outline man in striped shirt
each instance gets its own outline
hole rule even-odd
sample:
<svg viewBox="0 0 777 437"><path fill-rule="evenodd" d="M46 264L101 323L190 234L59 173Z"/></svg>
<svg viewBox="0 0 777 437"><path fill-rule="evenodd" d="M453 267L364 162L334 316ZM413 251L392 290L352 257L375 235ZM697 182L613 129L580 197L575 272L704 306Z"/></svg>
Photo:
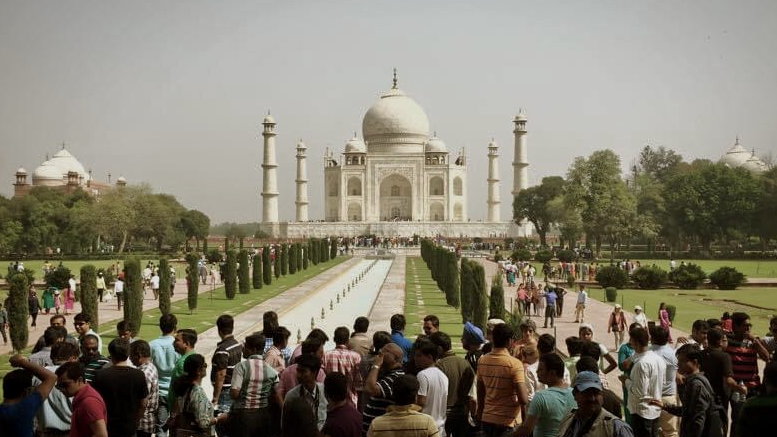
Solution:
<svg viewBox="0 0 777 437"><path fill-rule="evenodd" d="M386 413L387 408L395 403L394 392L394 384L397 379L405 373L402 367L404 352L396 343L389 343L382 347L378 356L376 356L368 374L365 384L365 389L371 396L365 407L363 414L363 435L367 433L373 420L377 417L381 416Z"/></svg>
<svg viewBox="0 0 777 437"><path fill-rule="evenodd" d="M361 377L359 370L362 358L358 352L349 349L348 345L349 343L350 333L347 327L337 327L334 333L334 340L337 348L324 354L324 369L327 374L334 372L338 372L342 373L348 377L348 391L350 400L353 406L358 405L358 398L357 389L361 389L362 384Z"/></svg>
<svg viewBox="0 0 777 437"><path fill-rule="evenodd" d="M478 408L476 416L482 423L482 427L486 437L498 437L511 434L516 424L516 419L528 402L528 396L525 381L524 367L521 361L511 356L507 349L513 335L512 327L503 323L494 326L492 334L493 342L493 351L482 356L478 362L477 389Z"/></svg>
<svg viewBox="0 0 777 437"><path fill-rule="evenodd" d="M241 361L243 349L242 346L233 336L234 320L232 316L225 314L219 317L216 322L218 333L222 341L218 343L212 359L212 367L211 380L214 389L213 392L212 402L221 413L228 413L232 404L230 393L232 376L235 365ZM217 425L217 432L219 436L229 435L225 426L221 425Z"/></svg>
<svg viewBox="0 0 777 437"><path fill-rule="evenodd" d="M235 366L232 381L230 392L233 402L230 412L230 437L245 437L270 434L271 430L270 401L278 405L283 405L283 400L275 388L278 383L278 373L264 362L263 355L265 340L263 334L254 334L246 337L243 354L246 359Z"/></svg>

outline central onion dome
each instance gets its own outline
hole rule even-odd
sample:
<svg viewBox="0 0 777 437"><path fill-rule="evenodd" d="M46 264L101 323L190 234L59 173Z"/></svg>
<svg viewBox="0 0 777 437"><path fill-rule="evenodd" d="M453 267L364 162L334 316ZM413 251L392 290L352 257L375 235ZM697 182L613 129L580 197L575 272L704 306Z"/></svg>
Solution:
<svg viewBox="0 0 777 437"><path fill-rule="evenodd" d="M721 162L733 168L740 167L751 158L751 153L742 146L739 141L739 139L737 136L734 146L721 158Z"/></svg>
<svg viewBox="0 0 777 437"><path fill-rule="evenodd" d="M374 143L409 143L422 144L429 138L429 120L424 110L411 98L397 88L395 79L394 87L380 97L380 100L367 111L363 119L362 126L363 137L368 145Z"/></svg>
<svg viewBox="0 0 777 437"><path fill-rule="evenodd" d="M69 172L76 172L80 176L87 180L88 176L83 166L70 152L63 148L54 155L50 161L52 163L61 169L62 175L66 177Z"/></svg>

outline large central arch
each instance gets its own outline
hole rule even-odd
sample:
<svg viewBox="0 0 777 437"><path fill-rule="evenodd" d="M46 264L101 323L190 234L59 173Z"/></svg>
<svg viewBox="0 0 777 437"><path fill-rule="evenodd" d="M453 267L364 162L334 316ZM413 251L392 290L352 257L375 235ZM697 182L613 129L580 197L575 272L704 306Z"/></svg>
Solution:
<svg viewBox="0 0 777 437"><path fill-rule="evenodd" d="M407 221L412 220L413 215L412 206L412 186L409 180L405 177L398 174L392 174L383 179L380 185L379 193L380 217L380 221Z"/></svg>

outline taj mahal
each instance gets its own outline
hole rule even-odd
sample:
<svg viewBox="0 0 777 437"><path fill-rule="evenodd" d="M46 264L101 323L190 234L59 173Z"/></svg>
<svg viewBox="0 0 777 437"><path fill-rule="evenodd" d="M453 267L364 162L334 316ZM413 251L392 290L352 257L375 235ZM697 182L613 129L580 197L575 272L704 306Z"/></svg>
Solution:
<svg viewBox="0 0 777 437"><path fill-rule="evenodd" d="M511 237L531 235L531 225L500 221L500 207L499 147L493 139L487 146L488 174L487 218L482 221L471 221L467 214L467 157L463 149L452 152L435 133L430 135L429 119L421 106L398 87L395 71L392 86L366 112L362 121L362 139L355 134L346 144L340 156L327 148L324 157L324 221L309 221L308 210L307 146L301 141L296 145L296 221L282 222L278 220L278 165L276 159L276 121L269 113L263 120L263 144L262 231L276 238L290 238L373 235L382 236L421 236L472 237L476 236ZM513 119L514 147L512 195L528 187L528 169L525 113L521 109Z"/></svg>

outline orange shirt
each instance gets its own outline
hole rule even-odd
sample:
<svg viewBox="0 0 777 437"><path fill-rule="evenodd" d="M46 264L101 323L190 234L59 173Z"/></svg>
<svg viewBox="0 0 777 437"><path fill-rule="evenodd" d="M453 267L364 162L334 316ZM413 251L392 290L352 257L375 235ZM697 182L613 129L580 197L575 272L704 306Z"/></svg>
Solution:
<svg viewBox="0 0 777 437"><path fill-rule="evenodd" d="M520 405L518 399L517 385L526 383L523 363L510 355L506 349L501 348L482 356L478 362L477 379L485 386L485 395L482 422L503 426L514 426L520 410Z"/></svg>

